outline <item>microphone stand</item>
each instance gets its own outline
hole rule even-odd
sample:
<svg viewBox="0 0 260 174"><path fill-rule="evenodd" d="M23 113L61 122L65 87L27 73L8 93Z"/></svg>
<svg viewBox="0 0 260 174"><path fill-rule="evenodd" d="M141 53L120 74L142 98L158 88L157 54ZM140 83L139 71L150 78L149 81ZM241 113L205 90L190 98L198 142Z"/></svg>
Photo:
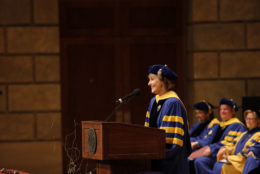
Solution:
<svg viewBox="0 0 260 174"><path fill-rule="evenodd" d="M106 121L110 120L110 119L118 109L122 106L123 102L120 102L122 103L118 103L120 104L116 106L112 112L108 115L104 121Z"/></svg>

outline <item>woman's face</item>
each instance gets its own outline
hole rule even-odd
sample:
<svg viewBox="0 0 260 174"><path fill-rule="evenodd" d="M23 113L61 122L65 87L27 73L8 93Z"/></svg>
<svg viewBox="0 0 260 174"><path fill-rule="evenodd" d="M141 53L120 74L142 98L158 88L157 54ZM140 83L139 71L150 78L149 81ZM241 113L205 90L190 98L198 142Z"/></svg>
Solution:
<svg viewBox="0 0 260 174"><path fill-rule="evenodd" d="M161 81L157 75L153 74L149 74L148 77L149 80L148 85L149 86L151 87L151 91L152 93L157 95L157 94L161 95L165 89L164 88L163 82Z"/></svg>
<svg viewBox="0 0 260 174"><path fill-rule="evenodd" d="M258 122L259 122L256 116L257 115L255 115L251 112L250 112L246 115L245 119L246 125L249 130L251 130L257 127L258 127Z"/></svg>
<svg viewBox="0 0 260 174"><path fill-rule="evenodd" d="M220 107L220 109L219 113L222 121L226 121L232 118L234 114L234 111L232 107L226 104L221 104Z"/></svg>

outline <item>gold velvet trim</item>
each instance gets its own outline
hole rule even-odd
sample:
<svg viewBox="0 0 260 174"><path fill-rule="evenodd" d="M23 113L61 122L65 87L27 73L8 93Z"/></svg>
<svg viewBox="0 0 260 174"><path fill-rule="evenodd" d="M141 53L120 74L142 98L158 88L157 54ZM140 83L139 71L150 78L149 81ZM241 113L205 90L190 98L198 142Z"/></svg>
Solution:
<svg viewBox="0 0 260 174"><path fill-rule="evenodd" d="M171 144L176 144L182 147L183 145L183 141L181 139L175 138L168 138L167 136L166 141L166 143Z"/></svg>
<svg viewBox="0 0 260 174"><path fill-rule="evenodd" d="M239 123L243 125L244 125L238 118L234 117L228 120L229 121L224 121L220 122L220 125L222 129L224 129L229 125L235 123Z"/></svg>
<svg viewBox="0 0 260 174"><path fill-rule="evenodd" d="M220 124L219 120L216 118L215 118L209 123L208 128L212 128L215 124Z"/></svg>
<svg viewBox="0 0 260 174"><path fill-rule="evenodd" d="M159 128L165 130L166 133L175 133L183 136L184 134L184 130L182 128L176 127L161 127Z"/></svg>
<svg viewBox="0 0 260 174"><path fill-rule="evenodd" d="M182 117L178 116L164 116L163 119L163 121L168 122L177 122L182 124L183 125L184 125L184 121Z"/></svg>

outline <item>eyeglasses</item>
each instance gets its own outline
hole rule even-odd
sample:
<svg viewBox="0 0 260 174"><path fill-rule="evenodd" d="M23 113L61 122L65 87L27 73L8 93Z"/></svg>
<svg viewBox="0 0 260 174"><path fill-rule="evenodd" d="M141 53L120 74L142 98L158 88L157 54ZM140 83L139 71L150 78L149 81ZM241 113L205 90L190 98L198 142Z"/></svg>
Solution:
<svg viewBox="0 0 260 174"><path fill-rule="evenodd" d="M245 118L245 120L255 120L257 118Z"/></svg>

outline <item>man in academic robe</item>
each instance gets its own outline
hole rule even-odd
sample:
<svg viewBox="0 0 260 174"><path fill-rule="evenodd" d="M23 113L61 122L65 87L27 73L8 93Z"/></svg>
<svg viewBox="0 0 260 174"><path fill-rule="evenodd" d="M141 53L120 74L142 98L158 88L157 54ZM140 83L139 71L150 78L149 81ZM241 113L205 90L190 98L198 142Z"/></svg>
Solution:
<svg viewBox="0 0 260 174"><path fill-rule="evenodd" d="M217 136L217 142L209 145L205 150L202 157L195 159L194 164L196 174L211 174L213 171L214 164L216 160L217 153L220 148L225 145L231 145L237 136L241 135L246 129L242 122L237 118L236 118L234 113L238 111L238 107L235 102L231 99L228 99L224 98L219 101L219 105L220 109L219 111L221 119L221 123L220 124L221 128L221 132Z"/></svg>
<svg viewBox="0 0 260 174"><path fill-rule="evenodd" d="M203 147L212 143L217 133L220 129L220 127L218 119L214 117L213 109L214 107L212 104L204 100L201 102L197 103L193 106L195 110L195 115L198 120L199 121L194 124L193 124L189 132L190 136L191 144L193 151L201 147Z"/></svg>

